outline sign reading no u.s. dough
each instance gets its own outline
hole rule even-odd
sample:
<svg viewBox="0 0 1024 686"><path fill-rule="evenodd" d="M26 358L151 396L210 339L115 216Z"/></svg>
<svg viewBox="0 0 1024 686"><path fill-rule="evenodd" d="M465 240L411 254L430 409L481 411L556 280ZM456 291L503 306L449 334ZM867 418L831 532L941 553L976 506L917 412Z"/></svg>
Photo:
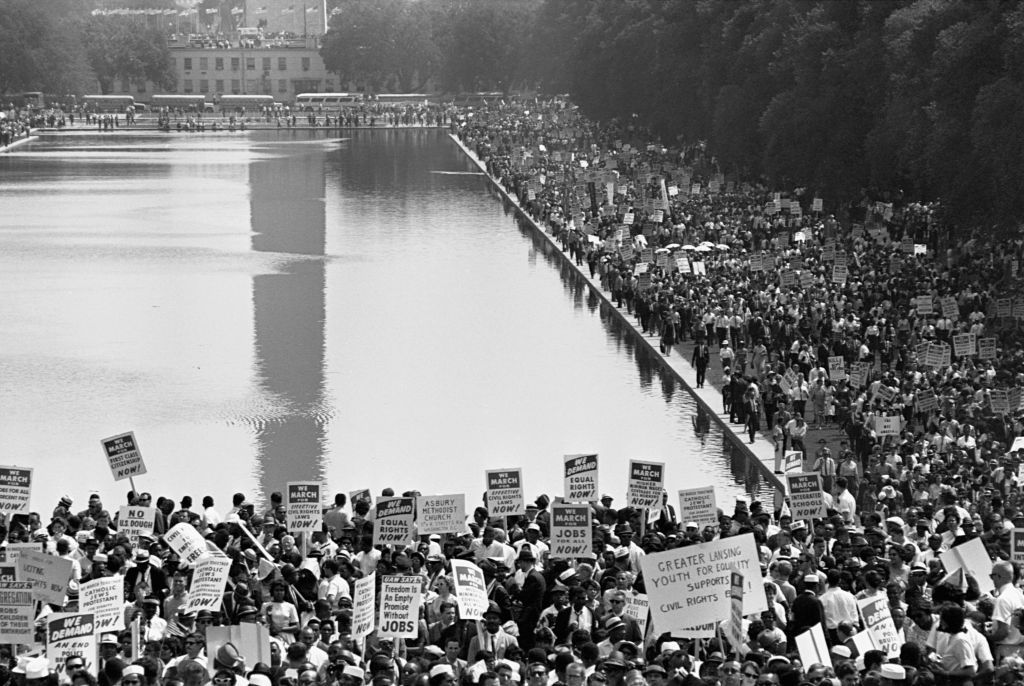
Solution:
<svg viewBox="0 0 1024 686"><path fill-rule="evenodd" d="M581 502L598 501L598 456L594 454L579 454L577 455L565 455L564 460L564 497L567 502Z"/></svg>
<svg viewBox="0 0 1024 686"><path fill-rule="evenodd" d="M746 534L695 545L646 555L640 560L650 604L650 608L657 633L679 633L691 628L728 619L730 615L730 595L733 571L742 572L744 581L743 610L745 614L755 614L767 609L757 549L753 534Z"/></svg>

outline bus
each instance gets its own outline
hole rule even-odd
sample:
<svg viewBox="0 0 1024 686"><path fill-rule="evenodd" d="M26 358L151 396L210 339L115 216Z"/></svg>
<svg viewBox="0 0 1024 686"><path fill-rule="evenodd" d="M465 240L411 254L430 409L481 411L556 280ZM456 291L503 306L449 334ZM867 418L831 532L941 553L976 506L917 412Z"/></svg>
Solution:
<svg viewBox="0 0 1024 686"><path fill-rule="evenodd" d="M259 112L268 107L275 107L275 103L272 95L258 95L254 94L250 95L237 95L231 94L220 96L218 104L221 113L230 113L240 111L252 111Z"/></svg>
<svg viewBox="0 0 1024 686"><path fill-rule="evenodd" d="M430 94L414 93L400 93L398 94L379 94L373 98L379 104L401 105L414 104L422 104L429 100L432 96Z"/></svg>
<svg viewBox="0 0 1024 686"><path fill-rule="evenodd" d="M180 109L185 111L196 112L213 111L213 107L212 103L206 103L206 95L198 94L183 95L175 94L158 94L152 96L150 103L150 107L154 109L168 108L171 109Z"/></svg>
<svg viewBox="0 0 1024 686"><path fill-rule="evenodd" d="M125 112L130 107L134 107L135 101L133 96L123 95L85 95L83 98L83 104L86 109L91 111L103 113L108 112Z"/></svg>
<svg viewBox="0 0 1024 686"><path fill-rule="evenodd" d="M25 107L40 108L45 107L45 98L43 92L34 91L32 92L24 92L19 95Z"/></svg>
<svg viewBox="0 0 1024 686"><path fill-rule="evenodd" d="M363 99L361 94L356 93L328 92L321 93L301 93L295 96L295 107L301 111L312 111L321 109L328 110L336 110L361 104Z"/></svg>

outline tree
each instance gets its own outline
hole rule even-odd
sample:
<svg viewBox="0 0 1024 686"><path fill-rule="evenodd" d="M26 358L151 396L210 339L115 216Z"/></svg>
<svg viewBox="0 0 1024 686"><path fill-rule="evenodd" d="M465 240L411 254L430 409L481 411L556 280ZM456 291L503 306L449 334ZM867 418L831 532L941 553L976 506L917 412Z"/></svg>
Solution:
<svg viewBox="0 0 1024 686"><path fill-rule="evenodd" d="M82 77L80 41L72 20L53 12L58 8L29 0L0 0L0 93L40 90L61 94L78 91L76 85Z"/></svg>
<svg viewBox="0 0 1024 686"><path fill-rule="evenodd" d="M102 16L87 18L82 28L83 41L86 47L86 55L104 94L110 92L116 79L134 81L149 80L161 88L171 88L174 84L174 75L165 36L157 29L141 27L128 18L119 16Z"/></svg>

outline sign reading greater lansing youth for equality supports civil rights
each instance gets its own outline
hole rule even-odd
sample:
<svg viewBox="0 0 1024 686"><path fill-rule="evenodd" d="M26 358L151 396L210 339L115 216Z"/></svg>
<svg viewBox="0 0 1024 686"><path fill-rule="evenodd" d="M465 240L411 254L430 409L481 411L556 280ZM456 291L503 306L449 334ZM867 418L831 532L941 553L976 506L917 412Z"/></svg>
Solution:
<svg viewBox="0 0 1024 686"><path fill-rule="evenodd" d="M31 644L34 640L35 631L34 622L34 613L36 602L32 595L32 583L9 581L0 583L0 643L15 644Z"/></svg>
<svg viewBox="0 0 1024 686"><path fill-rule="evenodd" d="M376 608L375 601L376 579L376 571L366 576L355 580L353 590L353 608L351 633L354 638L361 638L372 633L375 627L375 620Z"/></svg>
<svg viewBox="0 0 1024 686"><path fill-rule="evenodd" d="M419 611L422 597L421 588L421 577L410 575L405 576L389 576L382 579L381 598L379 612L378 635L399 638L415 638L419 632Z"/></svg>
<svg viewBox="0 0 1024 686"><path fill-rule="evenodd" d="M204 539L190 523L182 522L172 527L164 536L164 540L174 553L178 555L180 563L187 565L194 565L208 550Z"/></svg>
<svg viewBox="0 0 1024 686"><path fill-rule="evenodd" d="M789 473L786 477L788 482L791 514L794 520L807 519L825 516L827 512L825 504L821 475L817 472Z"/></svg>
<svg viewBox="0 0 1024 686"><path fill-rule="evenodd" d="M459 533L466 528L466 518L465 495L460 494L420 496L416 499L417 523L417 534L424 535L454 533Z"/></svg>
<svg viewBox="0 0 1024 686"><path fill-rule="evenodd" d="M456 597L459 608L460 618L465 619L483 619L483 613L487 610L489 603L486 582L481 569L469 561L453 559L451 565Z"/></svg>
<svg viewBox="0 0 1024 686"><path fill-rule="evenodd" d="M410 497L383 497L377 499L376 508L373 524L373 545L406 545L412 537L415 503L414 499Z"/></svg>
<svg viewBox="0 0 1024 686"><path fill-rule="evenodd" d="M10 466L0 466L0 512L12 513L29 512L30 504L32 477L32 469Z"/></svg>
<svg viewBox="0 0 1024 686"><path fill-rule="evenodd" d="M554 558L575 558L585 556L592 552L592 513L589 505L563 504L552 504L551 509L551 533L549 557Z"/></svg>
<svg viewBox="0 0 1024 686"><path fill-rule="evenodd" d="M185 608L188 614L193 615L201 610L207 610L215 613L220 611L222 601L229 575L232 560L228 557L210 556L204 556L198 562L195 567L188 593L188 597Z"/></svg>
<svg viewBox="0 0 1024 686"><path fill-rule="evenodd" d="M743 609L745 614L754 614L767 610L767 605L757 548L753 534L745 534L647 555L639 558L649 599L655 631L680 636L703 634L710 625L710 635L714 635L717 623L729 618L732 574L736 570L744 575Z"/></svg>
<svg viewBox="0 0 1024 686"><path fill-rule="evenodd" d="M147 472L139 447L132 431L122 434L103 439L101 442L115 481L119 481L143 474Z"/></svg>
<svg viewBox="0 0 1024 686"><path fill-rule="evenodd" d="M33 583L33 593L38 600L57 605L63 605L72 571L73 564L71 560L31 550L22 550L18 560L18 580Z"/></svg>
<svg viewBox="0 0 1024 686"><path fill-rule="evenodd" d="M569 502L586 502L598 500L598 454L577 454L564 456L564 499Z"/></svg>
<svg viewBox="0 0 1024 686"><path fill-rule="evenodd" d="M46 654L51 669L57 670L63 667L66 657L74 655L83 657L87 665L92 665L91 673L95 674L98 663L96 634L93 615L89 613L58 613L49 615L46 619L47 634L46 645Z"/></svg>
<svg viewBox="0 0 1024 686"><path fill-rule="evenodd" d="M100 633L119 631L125 629L124 594L124 579L120 574L115 576L96 579L81 584L79 595L80 611L94 615L95 632Z"/></svg>
<svg viewBox="0 0 1024 686"><path fill-rule="evenodd" d="M638 508L655 508L660 507L664 485L664 463L646 462L635 460L630 460L627 496L627 506Z"/></svg>
<svg viewBox="0 0 1024 686"><path fill-rule="evenodd" d="M521 469L512 469L490 470L486 472L486 501L488 512L492 517L522 515L526 513L523 482Z"/></svg>
<svg viewBox="0 0 1024 686"><path fill-rule="evenodd" d="M286 519L287 527L290 532L310 533L321 530L323 521L322 517L323 513L321 494L321 484L314 482L287 482L286 487Z"/></svg>
<svg viewBox="0 0 1024 686"><path fill-rule="evenodd" d="M148 536L153 533L156 513L156 507L124 506L118 509L117 522L117 531L128 536L132 546L137 548L139 536Z"/></svg>
<svg viewBox="0 0 1024 686"><path fill-rule="evenodd" d="M857 600L857 604L862 616L865 626L877 648L883 651L889 658L898 657L903 643L892 618L886 596L872 596Z"/></svg>
<svg viewBox="0 0 1024 686"><path fill-rule="evenodd" d="M713 526L718 523L717 508L715 493L713 485L699 488L678 490L679 510L678 517L680 522L686 523L692 521L702 528L706 526Z"/></svg>

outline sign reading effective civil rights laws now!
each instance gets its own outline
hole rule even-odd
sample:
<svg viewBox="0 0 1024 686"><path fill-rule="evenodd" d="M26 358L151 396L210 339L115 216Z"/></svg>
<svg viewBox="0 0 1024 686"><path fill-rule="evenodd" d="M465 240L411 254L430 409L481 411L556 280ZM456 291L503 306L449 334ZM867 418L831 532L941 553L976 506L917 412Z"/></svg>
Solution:
<svg viewBox="0 0 1024 686"><path fill-rule="evenodd" d="M569 502L586 502L598 500L598 454L579 454L577 455L565 455L564 460L564 499Z"/></svg>
<svg viewBox="0 0 1024 686"><path fill-rule="evenodd" d="M486 472L486 480L487 486L486 493L488 514L493 517L504 516L522 515L526 512L524 491L521 468L512 469L490 470Z"/></svg>
<svg viewBox="0 0 1024 686"><path fill-rule="evenodd" d="M294 532L310 533L320 531L322 526L321 484L314 482L287 482L286 487L287 493L286 510L287 526L289 531Z"/></svg>
<svg viewBox="0 0 1024 686"><path fill-rule="evenodd" d="M103 439L101 442L115 481L121 481L147 472L139 447L132 431L122 434Z"/></svg>

